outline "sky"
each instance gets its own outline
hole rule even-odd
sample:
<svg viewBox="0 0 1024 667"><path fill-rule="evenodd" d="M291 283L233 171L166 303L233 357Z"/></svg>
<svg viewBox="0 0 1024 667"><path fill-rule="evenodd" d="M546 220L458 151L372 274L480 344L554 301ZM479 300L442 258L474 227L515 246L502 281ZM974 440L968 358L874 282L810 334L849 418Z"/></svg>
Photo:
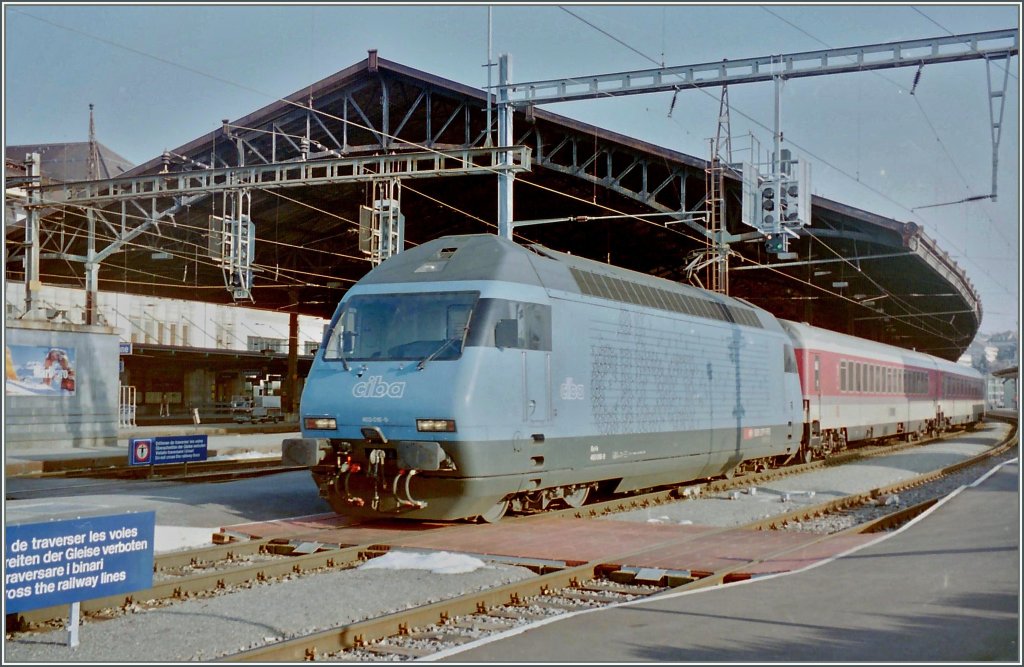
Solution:
<svg viewBox="0 0 1024 667"><path fill-rule="evenodd" d="M137 165L219 127L223 118L236 119L366 58L368 49L377 49L380 57L470 86L486 87L488 57L509 54L512 82L568 77L898 41L1020 27L1020 3L987 4L753 5L499 3L491 6L480 4L285 4L71 5L4 3L4 145L88 140L88 104L95 104L97 139ZM992 193L993 158L988 73L982 60L925 66L915 86L916 67L795 79L784 84L781 103L784 146L812 163L812 193L873 213L919 224L965 271L982 298L981 334L1020 330L1020 64L1016 56L1011 62L998 154L997 199L934 206ZM719 88L681 91L673 105L671 92L545 105L546 110L705 159L717 126ZM754 82L729 87L734 160L750 159L752 143L764 152L772 141L774 85ZM993 64L992 79L1002 85L1001 61Z"/></svg>

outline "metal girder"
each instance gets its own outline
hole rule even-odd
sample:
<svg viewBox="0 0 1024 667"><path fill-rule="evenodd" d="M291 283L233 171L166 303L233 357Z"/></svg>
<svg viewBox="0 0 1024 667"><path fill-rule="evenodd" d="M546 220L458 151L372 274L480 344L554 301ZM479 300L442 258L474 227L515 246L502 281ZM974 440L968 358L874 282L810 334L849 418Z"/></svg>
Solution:
<svg viewBox="0 0 1024 667"><path fill-rule="evenodd" d="M379 177L417 178L482 174L493 174L500 168L520 172L530 170L530 148L519 146L508 149L480 148L395 154L212 169L41 186L33 189L42 195L44 203L67 205L96 205L121 200L133 200L205 194L230 189L251 187L260 188L292 187L349 182L367 182ZM45 196L54 192L52 199Z"/></svg>
<svg viewBox="0 0 1024 667"><path fill-rule="evenodd" d="M544 151L544 142L539 125L534 125L518 139L518 144L527 145L534 147L534 162L539 166L595 184L660 212L679 214L679 220L701 235L706 234L706 229L689 215L698 210L685 211L686 180L688 175L685 168L677 165L666 166L665 161L652 158L640 152L617 147L611 148L602 142L593 147L593 137L570 132L557 139L557 143L550 151ZM676 183L679 185L678 205L675 199L668 203L658 200L658 196L665 188ZM623 155L627 164L616 169L614 155ZM588 167L599 163L602 167L599 173L588 173ZM637 182L636 189L626 184L629 174L635 174L630 179ZM648 184L657 181L656 185L649 191ZM659 173L656 178L653 174L656 166ZM702 199L698 207L704 206Z"/></svg>
<svg viewBox="0 0 1024 667"><path fill-rule="evenodd" d="M794 78L922 65L1015 55L1018 51L1018 30L1008 29L914 40L741 59L568 78L512 83L496 88L506 90L511 104L520 106L676 90L681 89L767 81L775 77Z"/></svg>

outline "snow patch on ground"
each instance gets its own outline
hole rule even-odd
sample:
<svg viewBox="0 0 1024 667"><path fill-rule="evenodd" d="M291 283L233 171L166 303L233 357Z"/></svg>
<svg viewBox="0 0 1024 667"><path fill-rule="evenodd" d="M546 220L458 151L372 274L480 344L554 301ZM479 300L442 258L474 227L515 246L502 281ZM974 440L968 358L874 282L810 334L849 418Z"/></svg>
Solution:
<svg viewBox="0 0 1024 667"><path fill-rule="evenodd" d="M218 528L156 525L154 537L154 553L162 553L197 547L213 545L212 537L215 532L219 532Z"/></svg>
<svg viewBox="0 0 1024 667"><path fill-rule="evenodd" d="M279 455L279 453L270 453L263 451L251 451L233 451L223 454L214 456L207 459L209 461L236 460L247 459L256 459L273 458Z"/></svg>
<svg viewBox="0 0 1024 667"><path fill-rule="evenodd" d="M485 563L477 558L461 554L454 554L446 552L428 553L423 554L398 551L391 551L382 556L374 558L359 566L359 569L380 569L399 570L410 569L427 570L440 574L464 574L486 567Z"/></svg>

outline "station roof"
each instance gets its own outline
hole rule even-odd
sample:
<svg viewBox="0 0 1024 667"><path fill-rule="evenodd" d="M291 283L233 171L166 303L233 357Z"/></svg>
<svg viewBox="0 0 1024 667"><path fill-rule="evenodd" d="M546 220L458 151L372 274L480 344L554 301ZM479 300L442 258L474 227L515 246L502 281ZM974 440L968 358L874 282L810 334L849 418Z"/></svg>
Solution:
<svg viewBox="0 0 1024 667"><path fill-rule="evenodd" d="M784 261L766 253L761 239L732 244L727 292L784 317L957 360L977 332L982 314L980 299L963 270L912 222L902 222L815 195L812 222L790 246L797 258ZM530 147L531 170L515 175L515 220L569 218L573 220L518 228L514 239L678 281L708 285L708 273L685 270L708 245L701 233L683 222L628 215L705 210L707 161L539 109L514 113L514 144ZM429 151L487 147L495 134L486 132L486 94L480 90L380 58L372 50L368 58L125 172L124 177L138 179L206 168ZM370 182L343 182L278 188L251 187L251 214L256 234L252 302L245 305L329 317L347 288L373 267L359 244L359 208L376 197ZM223 215L225 197L221 194L155 199L128 208L127 227L137 226L147 210L172 212L143 229L101 265L100 289L229 303L233 300L210 248L211 215ZM401 202L407 244L419 244L446 234L496 232L497 177L489 175L449 175L401 181ZM736 235L753 231L740 223L740 180L726 170L726 231ZM81 284L82 266L54 259L44 260L43 277L46 282ZM86 216L70 207L44 220L44 229L84 229ZM106 242L113 238L121 220L121 202L102 203ZM17 267L8 262L8 279L17 279ZM68 246L83 251L80 237Z"/></svg>
<svg viewBox="0 0 1024 667"><path fill-rule="evenodd" d="M5 146L5 160L22 166L28 153L40 153L42 174L55 181L89 180L89 162L90 146L89 142L73 142L69 143L55 143ZM97 142L98 161L97 166L99 178L112 178L120 176L136 166L100 142Z"/></svg>

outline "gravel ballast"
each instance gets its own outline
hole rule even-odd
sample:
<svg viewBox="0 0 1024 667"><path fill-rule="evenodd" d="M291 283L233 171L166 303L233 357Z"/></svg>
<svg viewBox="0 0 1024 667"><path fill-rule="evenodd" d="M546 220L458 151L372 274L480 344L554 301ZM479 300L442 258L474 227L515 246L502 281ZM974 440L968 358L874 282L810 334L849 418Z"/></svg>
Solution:
<svg viewBox="0 0 1024 667"><path fill-rule="evenodd" d="M468 573L441 574L420 570L392 570L358 569L296 577L288 581L268 582L202 599L195 599L147 610L141 610L109 620L86 622L79 628L80 646L68 648L66 630L22 634L5 640L5 662L107 662L126 661L163 662L204 661L298 635L342 625L536 576L533 572L523 567L492 565Z"/></svg>

